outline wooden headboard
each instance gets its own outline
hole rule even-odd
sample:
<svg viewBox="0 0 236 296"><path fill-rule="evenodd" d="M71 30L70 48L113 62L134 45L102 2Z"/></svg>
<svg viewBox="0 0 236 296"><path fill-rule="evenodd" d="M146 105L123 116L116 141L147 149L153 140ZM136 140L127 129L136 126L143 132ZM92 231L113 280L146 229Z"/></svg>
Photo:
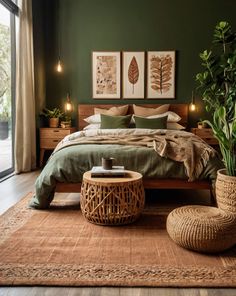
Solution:
<svg viewBox="0 0 236 296"><path fill-rule="evenodd" d="M84 121L84 119L94 114L94 107L108 109L114 106L117 106L126 105L124 101L124 104L95 104L91 105L85 104L79 104L78 107L78 129L81 130L86 126L89 124ZM184 126L187 126L188 118L188 104L170 104L170 106L169 110L174 112L178 114L181 118L181 120L182 121L178 122ZM135 104L143 107L156 108L164 104ZM128 114L133 114L133 105L129 104Z"/></svg>

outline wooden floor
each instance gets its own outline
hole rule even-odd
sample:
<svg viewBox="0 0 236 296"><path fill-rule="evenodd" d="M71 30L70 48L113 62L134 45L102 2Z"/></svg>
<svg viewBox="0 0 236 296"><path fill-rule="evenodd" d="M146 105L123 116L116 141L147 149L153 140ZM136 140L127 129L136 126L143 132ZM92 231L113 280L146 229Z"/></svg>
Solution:
<svg viewBox="0 0 236 296"><path fill-rule="evenodd" d="M208 289L200 289L188 288L184 289L168 288L115 288L83 287L79 288L73 287L74 288L64 287L0 287L0 296L50 296L54 295L59 296L133 296L224 296L236 296L236 289L218 289L214 288ZM39 172L35 172L24 174L14 176L0 183L0 213L4 212L10 207L31 191L34 191L34 183ZM189 200L189 203L195 202L193 199L193 192L187 191L177 191L179 192L172 191L172 195L179 200L183 197L183 201ZM208 193L204 192L194 192L196 198L204 200L208 198ZM160 194L167 194L160 190ZM148 195L153 194L149 192ZM66 196L68 194L62 194Z"/></svg>

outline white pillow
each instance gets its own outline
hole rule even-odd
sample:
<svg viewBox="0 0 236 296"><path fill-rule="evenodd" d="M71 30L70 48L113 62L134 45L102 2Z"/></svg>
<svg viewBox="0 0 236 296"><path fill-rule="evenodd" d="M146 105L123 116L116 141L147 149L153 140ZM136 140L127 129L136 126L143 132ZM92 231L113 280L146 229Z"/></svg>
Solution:
<svg viewBox="0 0 236 296"><path fill-rule="evenodd" d="M181 118L179 115L172 111L168 111L166 112L161 114L149 116L145 118L158 118L166 116L168 116L167 121L168 122L178 122L182 119Z"/></svg>
<svg viewBox="0 0 236 296"><path fill-rule="evenodd" d="M185 129L185 127L175 122L167 122L167 129L177 130L181 130ZM100 129L101 124L99 123L92 123L94 124L90 124L83 128L83 130L96 129Z"/></svg>
<svg viewBox="0 0 236 296"><path fill-rule="evenodd" d="M90 124L83 128L83 130L96 129L100 129L101 124L99 123L95 123L97 124Z"/></svg>
<svg viewBox="0 0 236 296"><path fill-rule="evenodd" d="M167 129L176 130L182 130L186 128L178 123L174 122L167 122Z"/></svg>
<svg viewBox="0 0 236 296"><path fill-rule="evenodd" d="M90 124L102 123L101 122L101 115L99 114L96 114L92 115L84 119L84 121L85 121Z"/></svg>

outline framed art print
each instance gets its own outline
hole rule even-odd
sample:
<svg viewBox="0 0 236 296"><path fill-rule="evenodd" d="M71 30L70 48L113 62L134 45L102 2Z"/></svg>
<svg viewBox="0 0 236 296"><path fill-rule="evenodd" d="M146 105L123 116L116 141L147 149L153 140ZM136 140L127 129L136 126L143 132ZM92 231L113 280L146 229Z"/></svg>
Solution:
<svg viewBox="0 0 236 296"><path fill-rule="evenodd" d="M149 51L147 54L147 98L152 99L170 99L175 98L175 51Z"/></svg>
<svg viewBox="0 0 236 296"><path fill-rule="evenodd" d="M121 76L120 69L120 52L104 52L92 52L92 80L93 98L100 99L119 99L121 95L120 84L120 74Z"/></svg>
<svg viewBox="0 0 236 296"><path fill-rule="evenodd" d="M133 98L135 99L140 98L144 98L144 93L145 61L145 52L122 52L122 87L122 97L125 98Z"/></svg>

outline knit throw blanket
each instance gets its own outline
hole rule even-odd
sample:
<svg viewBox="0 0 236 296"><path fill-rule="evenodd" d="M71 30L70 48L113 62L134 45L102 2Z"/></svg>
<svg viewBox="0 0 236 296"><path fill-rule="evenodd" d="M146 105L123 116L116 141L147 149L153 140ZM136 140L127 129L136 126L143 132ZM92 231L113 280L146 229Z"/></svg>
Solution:
<svg viewBox="0 0 236 296"><path fill-rule="evenodd" d="M147 135L102 135L86 137L88 136L81 137L68 141L59 143L55 149L53 154L59 150L72 145L85 144L111 144L128 145L140 147L147 147L154 150L162 157L166 157L178 162L183 162L186 170L186 174L189 181L193 181L199 177L207 163L210 157L215 155L216 151L202 140L198 137L189 133L179 135L174 132L169 131L166 135L157 134Z"/></svg>

